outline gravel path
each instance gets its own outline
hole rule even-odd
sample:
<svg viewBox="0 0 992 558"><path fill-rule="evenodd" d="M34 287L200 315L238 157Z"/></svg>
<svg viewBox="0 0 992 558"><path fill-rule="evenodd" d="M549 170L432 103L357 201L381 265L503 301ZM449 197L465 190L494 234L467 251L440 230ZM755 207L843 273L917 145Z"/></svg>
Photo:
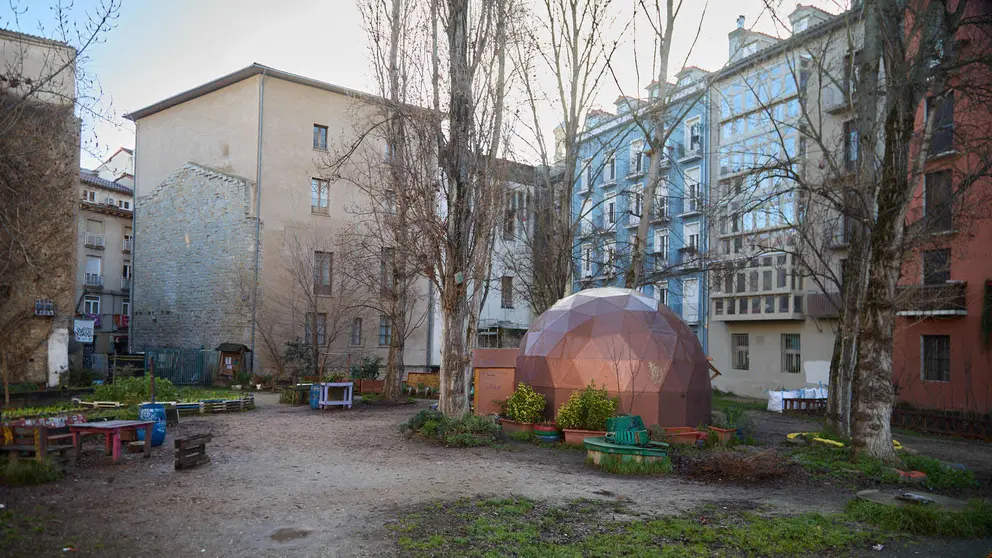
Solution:
<svg viewBox="0 0 992 558"><path fill-rule="evenodd" d="M0 488L0 501L9 510L38 519L45 531L20 542L0 555L63 556L62 547L75 546L78 556L374 556L392 554L392 536L382 528L402 510L438 498L518 495L561 502L576 498L623 498L636 508L661 512L680 512L710 501L745 500L770 505L782 513L841 510L849 493L819 489L813 498L809 488L720 486L691 482L673 477L629 478L610 476L584 467L584 452L554 451L518 443L499 448L449 449L405 439L396 426L423 407L361 408L350 411L313 412L308 408L279 405L275 396L260 394L256 412L185 419L148 461L129 454L121 465L110 465L93 444L80 466L58 483L28 488ZM171 447L174 437L207 432L214 434L207 450L211 463L196 470L174 472Z"/></svg>

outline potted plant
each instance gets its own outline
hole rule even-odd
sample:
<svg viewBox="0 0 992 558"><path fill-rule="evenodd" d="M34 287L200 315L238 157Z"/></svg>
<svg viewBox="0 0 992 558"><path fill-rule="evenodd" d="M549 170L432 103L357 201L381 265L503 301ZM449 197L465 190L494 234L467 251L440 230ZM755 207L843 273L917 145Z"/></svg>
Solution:
<svg viewBox="0 0 992 558"><path fill-rule="evenodd" d="M544 395L534 391L532 387L523 383L519 383L513 394L507 398L503 405L503 412L506 418L501 420L502 429L504 433L519 432L532 432L534 428L534 423L540 419L546 406L546 400Z"/></svg>
<svg viewBox="0 0 992 558"><path fill-rule="evenodd" d="M615 414L618 404L618 398L610 398L605 387L598 390L593 382L582 391L574 391L569 398L559 409L557 415L557 423L563 430L566 445L582 446L584 438L588 437L605 436L606 420Z"/></svg>

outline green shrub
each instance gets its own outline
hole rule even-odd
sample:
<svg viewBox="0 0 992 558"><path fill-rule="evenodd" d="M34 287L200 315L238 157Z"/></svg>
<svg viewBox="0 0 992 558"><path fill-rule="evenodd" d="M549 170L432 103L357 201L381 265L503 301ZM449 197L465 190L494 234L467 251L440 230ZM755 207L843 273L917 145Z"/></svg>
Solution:
<svg viewBox="0 0 992 558"><path fill-rule="evenodd" d="M850 519L892 531L900 531L917 535L965 538L985 538L992 537L992 504L984 500L970 500L964 510L959 512L946 511L938 506L925 504L900 506L883 505L859 499L855 499L848 503L846 513Z"/></svg>
<svg viewBox="0 0 992 558"><path fill-rule="evenodd" d="M40 463L34 460L10 460L2 470L2 483L9 486L27 486L57 481L62 476L62 472L57 465L48 460Z"/></svg>
<svg viewBox="0 0 992 558"><path fill-rule="evenodd" d="M361 404L371 405L381 400L383 398L378 394L372 393L368 393L361 396Z"/></svg>
<svg viewBox="0 0 992 558"><path fill-rule="evenodd" d="M528 442L536 440L536 435L532 432L511 432L506 436L517 441Z"/></svg>
<svg viewBox="0 0 992 558"><path fill-rule="evenodd" d="M118 378L111 384L104 384L95 388L90 400L101 401L114 401L129 405L135 404L150 400L150 376L138 377ZM156 399L162 401L170 401L179 400L180 392L168 379L156 378L155 383Z"/></svg>
<svg viewBox="0 0 992 558"><path fill-rule="evenodd" d="M614 416L618 403L618 398L610 398L605 387L598 390L593 382L583 390L573 392L567 401L558 409L557 422L561 428L600 431L605 430L607 419Z"/></svg>
<svg viewBox="0 0 992 558"><path fill-rule="evenodd" d="M377 379L383 360L380 356L371 357L365 356L359 364L352 365L350 369L350 375L352 379Z"/></svg>
<svg viewBox="0 0 992 558"><path fill-rule="evenodd" d="M71 369L66 373L60 375L59 382L62 387L90 387L94 381L103 378L102 374L98 371L90 369Z"/></svg>
<svg viewBox="0 0 992 558"><path fill-rule="evenodd" d="M505 415L515 421L525 423L533 423L540 419L546 406L546 400L544 395L534 391L532 387L523 383L519 383L515 391L504 403L503 408Z"/></svg>
<svg viewBox="0 0 992 558"><path fill-rule="evenodd" d="M497 439L499 428L495 421L488 417L483 417L467 414L458 419L451 418L438 411L426 409L419 412L407 422L402 425L403 430L420 434L424 438L438 441L450 446L465 447L470 447L482 445L490 445Z"/></svg>

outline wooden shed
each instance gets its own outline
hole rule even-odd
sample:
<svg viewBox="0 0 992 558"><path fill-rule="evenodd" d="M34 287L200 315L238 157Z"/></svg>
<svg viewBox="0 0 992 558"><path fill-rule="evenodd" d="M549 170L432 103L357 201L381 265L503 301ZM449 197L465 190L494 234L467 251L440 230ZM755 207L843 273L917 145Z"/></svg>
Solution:
<svg viewBox="0 0 992 558"><path fill-rule="evenodd" d="M481 349L477 348L473 352L474 396L473 404L476 415L487 415L500 412L502 402L512 394L514 389L514 378L518 349Z"/></svg>
<svg viewBox="0 0 992 558"><path fill-rule="evenodd" d="M238 375L248 370L248 354L252 351L246 346L239 343L223 343L214 349L218 352L218 359L217 380L226 381L234 381Z"/></svg>

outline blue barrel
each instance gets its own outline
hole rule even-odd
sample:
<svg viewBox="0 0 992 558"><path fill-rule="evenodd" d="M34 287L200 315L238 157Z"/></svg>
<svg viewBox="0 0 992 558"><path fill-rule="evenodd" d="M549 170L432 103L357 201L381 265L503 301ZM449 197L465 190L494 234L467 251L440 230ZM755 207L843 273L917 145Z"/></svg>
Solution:
<svg viewBox="0 0 992 558"><path fill-rule="evenodd" d="M311 409L319 409L320 394L321 388L320 384L315 384L310 387L309 403Z"/></svg>
<svg viewBox="0 0 992 558"><path fill-rule="evenodd" d="M166 436L166 415L164 405L158 404L143 404L139 406L139 420L151 420L155 421L155 426L153 424L151 445L155 447L164 443ZM138 440L144 441L145 432L143 428L139 428L137 431Z"/></svg>

